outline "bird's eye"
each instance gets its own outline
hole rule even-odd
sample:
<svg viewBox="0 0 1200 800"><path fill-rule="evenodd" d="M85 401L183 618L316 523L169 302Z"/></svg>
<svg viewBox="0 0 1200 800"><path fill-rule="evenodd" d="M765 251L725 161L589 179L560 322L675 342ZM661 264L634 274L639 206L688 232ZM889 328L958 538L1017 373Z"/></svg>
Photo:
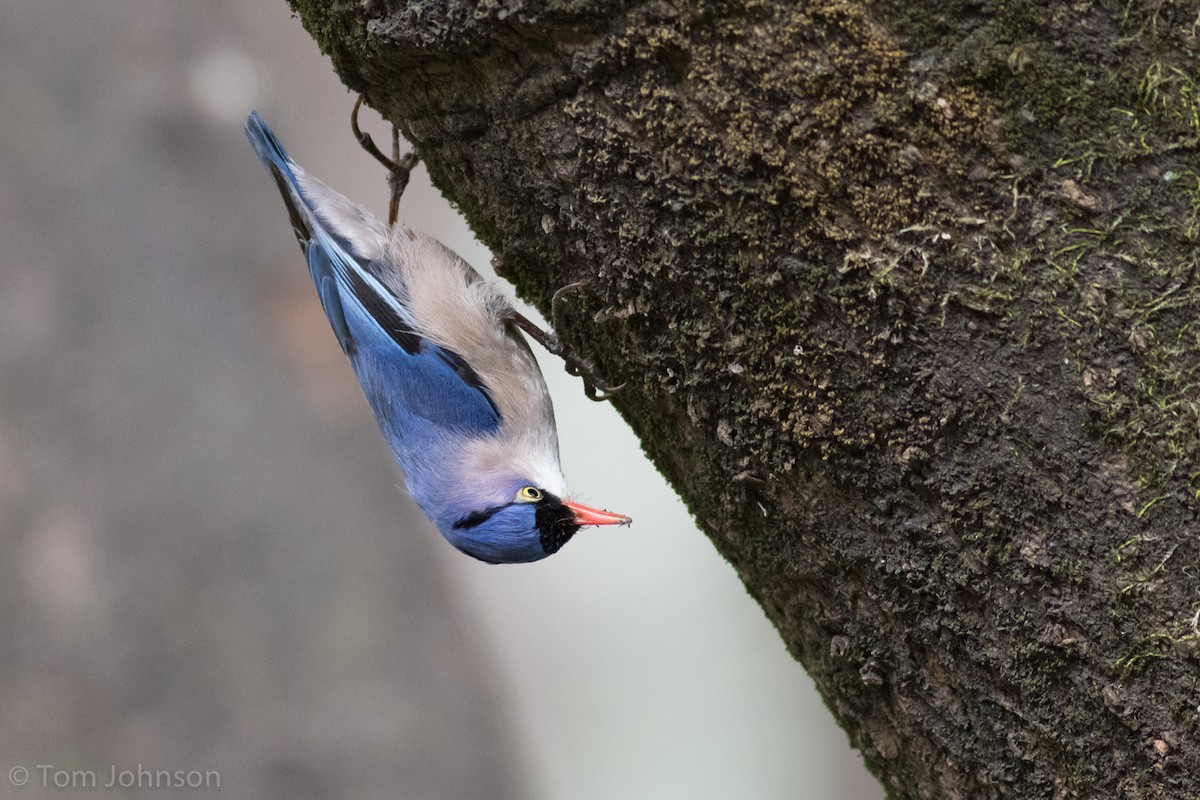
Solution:
<svg viewBox="0 0 1200 800"><path fill-rule="evenodd" d="M542 498L542 494L540 490L532 486L525 486L518 491L516 499L523 502L539 502Z"/></svg>

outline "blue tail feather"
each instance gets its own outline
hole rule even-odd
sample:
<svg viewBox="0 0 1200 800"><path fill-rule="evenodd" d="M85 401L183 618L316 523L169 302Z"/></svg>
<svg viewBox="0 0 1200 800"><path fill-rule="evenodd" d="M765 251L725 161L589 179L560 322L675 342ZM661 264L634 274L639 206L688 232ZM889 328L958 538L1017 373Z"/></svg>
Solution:
<svg viewBox="0 0 1200 800"><path fill-rule="evenodd" d="M246 134L258 156L269 169L273 166L278 168L282 171L294 188L298 189L292 168L295 164L257 110L253 110L248 117L245 127Z"/></svg>

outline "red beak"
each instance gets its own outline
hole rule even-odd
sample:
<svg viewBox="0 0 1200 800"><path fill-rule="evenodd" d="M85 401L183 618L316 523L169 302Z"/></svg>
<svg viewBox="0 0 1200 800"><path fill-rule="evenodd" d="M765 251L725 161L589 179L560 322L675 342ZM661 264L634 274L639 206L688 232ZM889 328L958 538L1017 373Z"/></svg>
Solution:
<svg viewBox="0 0 1200 800"><path fill-rule="evenodd" d="M606 511L595 509L573 502L566 502L562 504L574 513L573 522L578 526L599 525L628 525L633 521L630 517Z"/></svg>

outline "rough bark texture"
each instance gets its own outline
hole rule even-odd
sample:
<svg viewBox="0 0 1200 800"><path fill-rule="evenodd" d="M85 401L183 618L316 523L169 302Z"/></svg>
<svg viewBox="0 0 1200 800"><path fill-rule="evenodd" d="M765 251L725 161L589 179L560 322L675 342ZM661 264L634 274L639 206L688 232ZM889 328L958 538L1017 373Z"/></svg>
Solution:
<svg viewBox="0 0 1200 800"><path fill-rule="evenodd" d="M1200 798L1197 490L1200 471L1200 278L1197 274L1200 7L1195 3L963 2L478 2L372 3L290 0L345 82L403 129L439 186L456 201L523 295L543 305L557 286L587 277L566 336L613 378L630 384L615 403L807 669L893 798Z"/></svg>

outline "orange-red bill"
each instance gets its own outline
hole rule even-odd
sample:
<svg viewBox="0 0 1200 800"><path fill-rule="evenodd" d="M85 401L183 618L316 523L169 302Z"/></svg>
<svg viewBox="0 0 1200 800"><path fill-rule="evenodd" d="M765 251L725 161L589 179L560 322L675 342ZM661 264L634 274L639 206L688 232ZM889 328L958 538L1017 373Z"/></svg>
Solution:
<svg viewBox="0 0 1200 800"><path fill-rule="evenodd" d="M633 520L627 516L606 511L592 508L573 502L564 502L563 505L572 511L574 515L573 520L576 525L629 525Z"/></svg>

